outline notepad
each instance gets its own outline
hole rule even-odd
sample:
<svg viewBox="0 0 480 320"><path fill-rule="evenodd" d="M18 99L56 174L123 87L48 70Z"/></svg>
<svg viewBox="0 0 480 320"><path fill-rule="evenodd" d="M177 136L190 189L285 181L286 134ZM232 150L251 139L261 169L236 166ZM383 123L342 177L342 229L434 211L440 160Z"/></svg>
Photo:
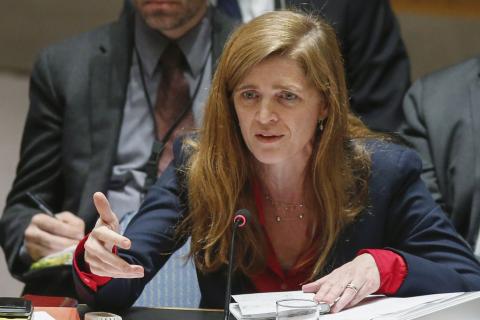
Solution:
<svg viewBox="0 0 480 320"><path fill-rule="evenodd" d="M67 248L63 250L46 256L33 263L30 267L30 271L39 270L52 267L64 265L72 265L73 255L76 247L75 245Z"/></svg>

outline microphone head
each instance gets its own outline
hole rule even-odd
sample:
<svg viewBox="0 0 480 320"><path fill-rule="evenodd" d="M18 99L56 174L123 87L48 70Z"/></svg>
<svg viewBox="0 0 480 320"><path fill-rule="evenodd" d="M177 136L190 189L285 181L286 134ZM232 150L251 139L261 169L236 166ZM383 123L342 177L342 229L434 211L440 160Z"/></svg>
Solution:
<svg viewBox="0 0 480 320"><path fill-rule="evenodd" d="M245 226L250 219L251 217L251 213L246 209L241 209L236 212L234 217L233 220L234 224L237 224L239 228Z"/></svg>

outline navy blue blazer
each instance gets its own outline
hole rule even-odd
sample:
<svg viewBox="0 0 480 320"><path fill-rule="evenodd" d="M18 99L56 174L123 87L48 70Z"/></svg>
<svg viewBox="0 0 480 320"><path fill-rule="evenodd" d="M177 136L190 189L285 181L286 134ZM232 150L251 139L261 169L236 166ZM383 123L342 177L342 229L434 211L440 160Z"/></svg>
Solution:
<svg viewBox="0 0 480 320"><path fill-rule="evenodd" d="M431 196L420 178L421 161L414 151L398 145L378 141L367 143L367 148L371 151L372 167L369 183L369 205L357 219L343 231L336 244L324 272L327 273L353 259L361 248L388 248L403 256L408 268L408 274L395 296L409 296L447 292L480 290L480 264ZM127 228L125 236L131 239L132 245L130 250L120 250L119 255L130 263L144 265L145 277L141 279L114 279L94 293L75 276L75 283L80 299L93 307L108 310L116 310L132 306L146 284L161 268L171 253L184 242L174 239L174 227L187 213L185 175L184 170L178 170L186 161L179 142L174 147L175 160L150 190L139 212ZM223 308L227 268L223 268L215 272L204 274L197 272L202 297L200 307L211 308ZM254 292L254 287L245 275L238 273L233 276L232 294Z"/></svg>

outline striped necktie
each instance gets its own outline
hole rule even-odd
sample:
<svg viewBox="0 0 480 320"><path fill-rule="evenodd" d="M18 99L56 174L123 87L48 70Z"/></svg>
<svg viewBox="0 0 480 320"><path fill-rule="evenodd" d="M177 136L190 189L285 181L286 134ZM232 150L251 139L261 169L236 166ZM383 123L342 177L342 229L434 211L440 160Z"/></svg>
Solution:
<svg viewBox="0 0 480 320"><path fill-rule="evenodd" d="M157 137L160 141L164 140L167 133L181 115L186 108L190 108L187 114L185 114L176 126L166 142L158 164L158 175L161 175L173 158L172 144L176 137L185 133L192 129L194 124L191 108L192 101L190 95L188 82L184 74L188 67L186 59L178 45L172 42L167 47L162 55L160 61L162 68L162 74L157 93L155 108L155 118L157 130Z"/></svg>

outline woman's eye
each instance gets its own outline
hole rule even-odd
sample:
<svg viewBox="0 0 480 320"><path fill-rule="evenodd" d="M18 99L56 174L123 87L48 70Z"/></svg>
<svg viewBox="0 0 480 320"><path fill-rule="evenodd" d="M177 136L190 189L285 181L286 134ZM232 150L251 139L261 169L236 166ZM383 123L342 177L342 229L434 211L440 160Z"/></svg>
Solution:
<svg viewBox="0 0 480 320"><path fill-rule="evenodd" d="M290 92L282 92L280 95L281 98L287 100L287 101L291 101L296 99L299 97L295 94Z"/></svg>
<svg viewBox="0 0 480 320"><path fill-rule="evenodd" d="M253 91L244 91L246 92L242 92L242 94L241 94L243 98L248 99L255 99L258 95Z"/></svg>

